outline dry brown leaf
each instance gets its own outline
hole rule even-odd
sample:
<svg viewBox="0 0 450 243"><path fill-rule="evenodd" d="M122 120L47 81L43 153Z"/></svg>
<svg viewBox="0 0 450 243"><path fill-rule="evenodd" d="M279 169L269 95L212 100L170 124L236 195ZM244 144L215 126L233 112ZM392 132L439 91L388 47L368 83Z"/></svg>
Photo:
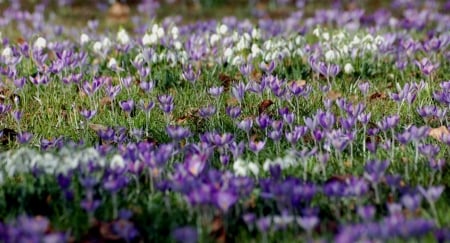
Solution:
<svg viewBox="0 0 450 243"><path fill-rule="evenodd" d="M102 98L99 103L101 107L102 105L102 107L105 106L110 105L112 103L112 99L110 97L106 96Z"/></svg>
<svg viewBox="0 0 450 243"><path fill-rule="evenodd" d="M442 142L442 136L445 135L449 135L450 133L446 126L441 126L437 128L431 128L428 135L441 142Z"/></svg>
<svg viewBox="0 0 450 243"><path fill-rule="evenodd" d="M231 85L234 81L234 79L232 77L222 73L220 73L219 76L219 80L224 88L224 91L228 91Z"/></svg>
<svg viewBox="0 0 450 243"><path fill-rule="evenodd" d="M94 130L95 132L104 131L108 129L108 127L104 125L91 123L88 125L90 129Z"/></svg>
<svg viewBox="0 0 450 243"><path fill-rule="evenodd" d="M238 100L236 98L232 97L231 97L226 100L226 104L229 106L235 106L239 104Z"/></svg>
<svg viewBox="0 0 450 243"><path fill-rule="evenodd" d="M342 95L340 92L331 90L327 93L326 97L331 100L334 101L343 96Z"/></svg>
<svg viewBox="0 0 450 243"><path fill-rule="evenodd" d="M258 110L259 114L261 114L265 112L274 102L270 100L266 100L262 101L259 105Z"/></svg>
<svg viewBox="0 0 450 243"><path fill-rule="evenodd" d="M255 69L255 71L254 69L250 75L250 79L255 82L260 83L260 81L262 77L262 73Z"/></svg>
<svg viewBox="0 0 450 243"><path fill-rule="evenodd" d="M225 243L226 241L226 233L222 217L216 215L210 225L211 227L210 235L214 238L215 242L220 243Z"/></svg>
<svg viewBox="0 0 450 243"><path fill-rule="evenodd" d="M108 15L109 19L114 21L117 22L125 22L128 20L130 13L130 8L128 5L120 3L121 2L115 2L110 8L108 11Z"/></svg>
<svg viewBox="0 0 450 243"><path fill-rule="evenodd" d="M388 96L384 93L376 92L374 93L369 96L369 100L371 101L379 99L386 99L387 97Z"/></svg>
<svg viewBox="0 0 450 243"><path fill-rule="evenodd" d="M306 80L295 80L288 83L288 85L290 85L294 83L295 83L299 86L302 87L306 85Z"/></svg>

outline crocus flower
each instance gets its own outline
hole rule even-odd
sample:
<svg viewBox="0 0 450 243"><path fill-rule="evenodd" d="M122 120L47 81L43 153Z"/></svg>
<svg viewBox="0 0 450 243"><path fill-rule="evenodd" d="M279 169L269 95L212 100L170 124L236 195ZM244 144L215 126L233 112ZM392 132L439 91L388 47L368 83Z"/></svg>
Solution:
<svg viewBox="0 0 450 243"><path fill-rule="evenodd" d="M196 228L188 226L185 227L179 228L178 228L173 231L171 235L174 240L179 243L194 243L198 242L198 236Z"/></svg>
<svg viewBox="0 0 450 243"><path fill-rule="evenodd" d="M134 101L132 100L125 100L127 101L122 101L119 103L121 108L122 108L122 110L126 112L128 114L130 114L134 108Z"/></svg>

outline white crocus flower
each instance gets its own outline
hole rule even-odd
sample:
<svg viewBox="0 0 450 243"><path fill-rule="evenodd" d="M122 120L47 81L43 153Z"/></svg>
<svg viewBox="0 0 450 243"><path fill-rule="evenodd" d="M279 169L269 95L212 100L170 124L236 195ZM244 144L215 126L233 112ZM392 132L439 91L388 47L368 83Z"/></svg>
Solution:
<svg viewBox="0 0 450 243"><path fill-rule="evenodd" d="M179 41L175 41L174 44L174 46L176 50L180 50L182 47L182 43Z"/></svg>
<svg viewBox="0 0 450 243"><path fill-rule="evenodd" d="M107 64L107 67L110 69L117 69L118 67L117 60L115 58L111 58Z"/></svg>
<svg viewBox="0 0 450 243"><path fill-rule="evenodd" d="M358 36L354 36L353 40L350 42L350 45L354 47L360 45L361 41L359 37Z"/></svg>
<svg viewBox="0 0 450 243"><path fill-rule="evenodd" d="M34 43L33 47L37 50L41 50L47 47L47 42L45 38L41 37L39 37L39 39L38 37Z"/></svg>
<svg viewBox="0 0 450 243"><path fill-rule="evenodd" d="M177 39L179 35L179 30L175 25L173 28L172 26L171 33L174 39Z"/></svg>
<svg viewBox="0 0 450 243"><path fill-rule="evenodd" d="M117 39L120 44L125 45L129 44L130 42L130 38L128 34L125 29L120 29L117 34Z"/></svg>
<svg viewBox="0 0 450 243"><path fill-rule="evenodd" d="M159 27L155 33L158 37L158 38L162 38L165 34L165 32L163 28L161 27Z"/></svg>
<svg viewBox="0 0 450 243"><path fill-rule="evenodd" d="M322 38L327 41L330 39L330 34L328 32L324 32L323 34L322 32Z"/></svg>
<svg viewBox="0 0 450 243"><path fill-rule="evenodd" d="M145 61L144 57L142 53L138 53L135 57L134 59L134 63L143 63Z"/></svg>
<svg viewBox="0 0 450 243"><path fill-rule="evenodd" d="M93 46L93 51L98 54L101 54L102 52L102 43L98 41L96 41Z"/></svg>
<svg viewBox="0 0 450 243"><path fill-rule="evenodd" d="M374 38L374 42L378 45L380 45L384 43L385 41L384 37L377 35L375 39Z"/></svg>
<svg viewBox="0 0 450 243"><path fill-rule="evenodd" d="M253 56L254 55L256 56L262 53L262 51L256 43L252 44L251 50Z"/></svg>
<svg viewBox="0 0 450 243"><path fill-rule="evenodd" d="M218 27L217 32L218 33L222 35L225 35L228 31L228 26L223 24L222 24Z"/></svg>
<svg viewBox="0 0 450 243"><path fill-rule="evenodd" d="M234 52L233 51L229 46L224 52L224 57L228 59L229 58L231 58Z"/></svg>
<svg viewBox="0 0 450 243"><path fill-rule="evenodd" d="M3 49L2 53L2 57L5 61L6 62L8 63L11 59L13 57L13 53L12 49L8 46L7 46Z"/></svg>
<svg viewBox="0 0 450 243"><path fill-rule="evenodd" d="M145 45L152 45L157 43L158 41L158 37L155 33L151 33L151 34L146 33L143 37L142 40L142 44Z"/></svg>
<svg viewBox="0 0 450 243"><path fill-rule="evenodd" d="M325 60L328 62L336 60L339 56L337 52L333 50L328 50L325 54Z"/></svg>
<svg viewBox="0 0 450 243"><path fill-rule="evenodd" d="M89 36L87 34L83 33L82 33L80 37L80 44L83 45L87 44L90 40Z"/></svg>
<svg viewBox="0 0 450 243"><path fill-rule="evenodd" d="M42 156L40 161L38 161L38 167L48 174L53 174L55 171L59 163L58 158L49 153L47 153Z"/></svg>
<svg viewBox="0 0 450 243"><path fill-rule="evenodd" d="M105 37L102 42L102 49L105 50L109 50L109 49L111 46L111 42L109 38Z"/></svg>
<svg viewBox="0 0 450 243"><path fill-rule="evenodd" d="M236 47L237 51L241 51L247 48L248 43L247 42L243 37L239 42L238 42Z"/></svg>
<svg viewBox="0 0 450 243"><path fill-rule="evenodd" d="M114 170L120 170L126 167L125 161L121 155L117 154L113 156L110 163L110 168Z"/></svg>
<svg viewBox="0 0 450 243"><path fill-rule="evenodd" d="M353 68L352 64L348 63L346 63L344 67L344 71L346 74L350 74L354 72L354 68Z"/></svg>
<svg viewBox="0 0 450 243"><path fill-rule="evenodd" d="M261 37L261 33L259 29L254 28L251 33L251 37L256 40L259 40Z"/></svg>
<svg viewBox="0 0 450 243"><path fill-rule="evenodd" d="M210 36L210 40L209 41L211 46L213 46L220 40L220 36L217 34L213 34Z"/></svg>
<svg viewBox="0 0 450 243"><path fill-rule="evenodd" d="M256 163L252 162L249 162L248 165L248 169L252 174L253 172L253 175L257 177L259 174L259 167Z"/></svg>
<svg viewBox="0 0 450 243"><path fill-rule="evenodd" d="M321 33L321 31L319 27L318 27L314 29L312 33L313 33L313 35L317 36L315 37L320 37Z"/></svg>
<svg viewBox="0 0 450 243"><path fill-rule="evenodd" d="M363 44L364 43L372 43L374 39L372 35L368 34L362 39Z"/></svg>
<svg viewBox="0 0 450 243"><path fill-rule="evenodd" d="M235 66L241 65L244 61L244 59L240 56L235 56L231 62L232 65Z"/></svg>
<svg viewBox="0 0 450 243"><path fill-rule="evenodd" d="M236 175L241 176L248 176L250 173L257 177L259 174L259 168L257 164L253 162L245 161L241 158L238 158L234 163L233 165L233 169Z"/></svg>

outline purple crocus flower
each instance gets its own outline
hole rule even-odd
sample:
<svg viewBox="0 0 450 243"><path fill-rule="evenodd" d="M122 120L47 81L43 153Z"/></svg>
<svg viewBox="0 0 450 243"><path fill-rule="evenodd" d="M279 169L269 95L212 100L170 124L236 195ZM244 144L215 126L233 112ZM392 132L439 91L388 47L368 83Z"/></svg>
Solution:
<svg viewBox="0 0 450 243"><path fill-rule="evenodd" d="M272 217L268 216L264 217L263 217L256 220L256 225L259 231L265 233L267 232L272 225Z"/></svg>
<svg viewBox="0 0 450 243"><path fill-rule="evenodd" d="M21 144L27 144L30 140L31 142L31 140L33 136L33 134L28 132L22 132L17 135L17 141Z"/></svg>
<svg viewBox="0 0 450 243"><path fill-rule="evenodd" d="M236 106L229 106L227 107L226 108L226 114L232 118L232 119L236 119L241 113L241 108Z"/></svg>
<svg viewBox="0 0 450 243"><path fill-rule="evenodd" d="M142 81L139 85L142 90L147 93L151 92L154 87L154 82L152 81L147 82Z"/></svg>
<svg viewBox="0 0 450 243"><path fill-rule="evenodd" d="M381 131L386 131L388 130L396 127L400 119L398 115L392 115L387 117L386 117L381 121L377 123L377 124Z"/></svg>
<svg viewBox="0 0 450 243"><path fill-rule="evenodd" d="M186 138L190 136L191 134L190 130L181 126L172 125L168 125L170 126L167 126L166 131L169 136L170 137L176 141L178 141Z"/></svg>
<svg viewBox="0 0 450 243"><path fill-rule="evenodd" d="M218 207L225 213L237 202L238 198L238 196L234 193L230 191L221 191L215 194L215 202Z"/></svg>
<svg viewBox="0 0 450 243"><path fill-rule="evenodd" d="M296 221L300 227L302 227L305 231L310 232L317 226L319 222L319 218L316 216L303 216L305 217L300 217L296 218Z"/></svg>
<svg viewBox="0 0 450 243"><path fill-rule="evenodd" d="M359 206L357 210L358 215L365 221L369 221L372 220L375 215L376 210L375 207L371 206Z"/></svg>
<svg viewBox="0 0 450 243"><path fill-rule="evenodd" d="M98 110L89 110L83 109L85 110L80 111L80 113L86 120L90 120L96 115L97 111Z"/></svg>
<svg viewBox="0 0 450 243"><path fill-rule="evenodd" d="M173 231L171 235L174 240L179 243L194 243L198 242L198 237L197 230L195 227L185 226L187 227L178 228Z"/></svg>
<svg viewBox="0 0 450 243"><path fill-rule="evenodd" d="M138 106L139 108L147 114L154 108L155 104L153 101L151 101L145 102L144 100L140 100Z"/></svg>
<svg viewBox="0 0 450 243"><path fill-rule="evenodd" d="M264 141L255 141L251 140L250 142L249 140L249 149L253 152L257 154L264 148L266 142Z"/></svg>
<svg viewBox="0 0 450 243"><path fill-rule="evenodd" d="M420 194L406 194L401 197L401 201L404 206L408 209L412 211L413 211L418 207L420 206L422 198Z"/></svg>
<svg viewBox="0 0 450 243"><path fill-rule="evenodd" d="M428 76L433 72L439 67L439 63L433 64L429 59L425 57L420 61L415 61L416 66L418 66L420 70L424 75Z"/></svg>
<svg viewBox="0 0 450 243"><path fill-rule="evenodd" d="M184 79L192 83L193 84L197 81L200 76L201 72L200 70L196 71L195 72L192 66L193 65L188 65L187 67L183 68L183 72L182 75Z"/></svg>
<svg viewBox="0 0 450 243"><path fill-rule="evenodd" d="M218 86L220 87L211 87L208 91L208 93L215 97L221 96L219 95L224 91L224 87L222 86Z"/></svg>
<svg viewBox="0 0 450 243"><path fill-rule="evenodd" d="M420 192L429 202L433 203L437 201L440 197L444 190L444 186L440 185L441 186L432 186L427 189L423 188L425 187L419 186L418 188Z"/></svg>
<svg viewBox="0 0 450 243"><path fill-rule="evenodd" d="M133 111L134 107L134 101L132 100L127 100L125 101L120 101L120 106L124 112L125 111L128 115L129 114Z"/></svg>
<svg viewBox="0 0 450 243"><path fill-rule="evenodd" d="M232 93L234 98L236 98L239 103L242 103L242 101L244 97L246 89L246 88L243 82L239 82L239 83L232 87Z"/></svg>

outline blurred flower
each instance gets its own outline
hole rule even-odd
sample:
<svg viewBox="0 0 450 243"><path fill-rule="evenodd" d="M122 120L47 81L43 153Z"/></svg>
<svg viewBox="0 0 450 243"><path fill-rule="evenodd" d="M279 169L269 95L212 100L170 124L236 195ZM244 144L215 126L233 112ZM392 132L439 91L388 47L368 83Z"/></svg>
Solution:
<svg viewBox="0 0 450 243"><path fill-rule="evenodd" d="M125 45L129 44L130 42L130 38L128 34L125 29L122 28L118 31L117 36L117 40L118 40L120 44Z"/></svg>
<svg viewBox="0 0 450 243"><path fill-rule="evenodd" d="M83 45L87 44L90 40L89 36L87 34L83 33L82 33L80 37L80 44Z"/></svg>
<svg viewBox="0 0 450 243"><path fill-rule="evenodd" d="M46 39L42 37L38 37L35 41L33 45L34 49L40 51L47 47L47 43Z"/></svg>
<svg viewBox="0 0 450 243"><path fill-rule="evenodd" d="M188 226L180 228L178 228L173 231L172 232L172 237L176 242L181 243L194 243L198 242L198 236L196 228Z"/></svg>
<svg viewBox="0 0 450 243"><path fill-rule="evenodd" d="M346 63L344 67L344 71L346 74L350 74L354 72L355 71L352 65L353 64L347 63Z"/></svg>

